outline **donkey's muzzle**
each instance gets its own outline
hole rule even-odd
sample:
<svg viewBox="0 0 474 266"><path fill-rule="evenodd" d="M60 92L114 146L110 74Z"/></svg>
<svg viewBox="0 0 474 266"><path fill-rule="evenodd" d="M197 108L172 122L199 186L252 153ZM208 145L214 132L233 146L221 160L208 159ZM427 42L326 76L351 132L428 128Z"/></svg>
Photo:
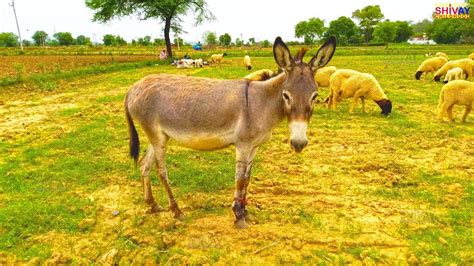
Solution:
<svg viewBox="0 0 474 266"><path fill-rule="evenodd" d="M307 146L308 142L307 140L291 140L291 145L294 150L298 153L299 153Z"/></svg>

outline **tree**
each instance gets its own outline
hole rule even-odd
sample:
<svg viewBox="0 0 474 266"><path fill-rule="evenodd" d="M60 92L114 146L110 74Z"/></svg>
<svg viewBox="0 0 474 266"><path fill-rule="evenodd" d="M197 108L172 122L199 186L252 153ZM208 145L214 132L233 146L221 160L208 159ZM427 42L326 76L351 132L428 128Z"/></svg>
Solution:
<svg viewBox="0 0 474 266"><path fill-rule="evenodd" d="M164 39L159 38L155 38L153 42L154 44L155 45L160 46L164 44L165 44L165 43Z"/></svg>
<svg viewBox="0 0 474 266"><path fill-rule="evenodd" d="M236 38L235 42L235 46L239 47L243 45L244 43L244 41L239 38Z"/></svg>
<svg viewBox="0 0 474 266"><path fill-rule="evenodd" d="M120 35L116 35L115 38L115 44L121 46L127 45L127 41L123 39Z"/></svg>
<svg viewBox="0 0 474 266"><path fill-rule="evenodd" d="M448 44L450 43L454 43L458 42L461 38L463 29L464 21L460 19L434 19L432 26L428 30L428 36L438 43Z"/></svg>
<svg viewBox="0 0 474 266"><path fill-rule="evenodd" d="M369 5L360 10L358 9L352 13L352 18L359 20L359 25L361 28L363 30L366 44L371 40L375 25L381 21L385 17L382 13L379 5Z"/></svg>
<svg viewBox="0 0 474 266"><path fill-rule="evenodd" d="M427 33L432 24L432 22L431 21L427 19L423 19L423 20L416 23L411 26L413 26L413 30L415 35L422 35L425 33Z"/></svg>
<svg viewBox="0 0 474 266"><path fill-rule="evenodd" d="M219 36L219 44L225 46L227 46L231 44L232 39L230 35L231 34L226 33L224 34Z"/></svg>
<svg viewBox="0 0 474 266"><path fill-rule="evenodd" d="M337 40L338 44L343 45L356 42L356 35L359 34L359 31L356 24L349 18L344 16L342 16L335 20L330 22L329 26L325 34L326 37L335 36Z"/></svg>
<svg viewBox="0 0 474 266"><path fill-rule="evenodd" d="M394 41L397 42L405 42L412 36L414 32L413 30L413 26L408 23L410 22L404 21L396 21L395 24L397 28L396 31L396 36Z"/></svg>
<svg viewBox="0 0 474 266"><path fill-rule="evenodd" d="M86 0L86 5L94 11L93 21L106 22L118 17L122 17L137 14L141 20L152 19L157 19L164 24L164 36L168 55L172 59L172 51L170 33L171 28L175 32L181 31L181 21L180 17L186 15L189 11L193 11L196 15L195 22L197 25L206 19L213 19L214 17L211 12L207 10L207 5L205 0L165 0L161 1L151 0Z"/></svg>
<svg viewBox="0 0 474 266"><path fill-rule="evenodd" d="M217 44L217 37L215 33L209 31L205 31L203 35L203 42L209 45L213 45Z"/></svg>
<svg viewBox="0 0 474 266"><path fill-rule="evenodd" d="M80 35L76 37L75 43L78 45L91 45L92 43L89 37L87 37L83 35Z"/></svg>
<svg viewBox="0 0 474 266"><path fill-rule="evenodd" d="M295 37L299 38L304 37L304 40L305 44L313 44L315 39L316 38L322 35L325 29L324 26L324 21L318 18L311 18L307 21L300 21L295 27Z"/></svg>
<svg viewBox="0 0 474 266"><path fill-rule="evenodd" d="M18 38L14 33L10 32L2 32L4 33L0 33L0 46L5 47L14 47L18 45Z"/></svg>
<svg viewBox="0 0 474 266"><path fill-rule="evenodd" d="M68 46L73 44L74 42L74 38L73 38L71 33L69 32L58 32L53 35L54 38L58 41L59 45Z"/></svg>
<svg viewBox="0 0 474 266"><path fill-rule="evenodd" d="M143 40L142 44L146 46L151 45L151 36L145 36L143 39Z"/></svg>
<svg viewBox="0 0 474 266"><path fill-rule="evenodd" d="M116 44L116 37L114 35L110 34L107 34L103 36L103 44L107 46L117 45Z"/></svg>
<svg viewBox="0 0 474 266"><path fill-rule="evenodd" d="M270 46L270 41L266 40L264 40L260 42L260 45L265 48Z"/></svg>
<svg viewBox="0 0 474 266"><path fill-rule="evenodd" d="M23 44L24 47L28 47L32 45L32 42L30 40L24 39L22 40Z"/></svg>
<svg viewBox="0 0 474 266"><path fill-rule="evenodd" d="M39 46L44 46L46 42L48 35L46 32L42 31L36 31L32 36L32 38L35 44Z"/></svg>
<svg viewBox="0 0 474 266"><path fill-rule="evenodd" d="M469 14L470 12L470 17L466 19L463 19L463 24L462 31L463 41L467 43L474 43L474 14L473 16L474 8L474 0L465 1L468 3L470 9Z"/></svg>
<svg viewBox="0 0 474 266"><path fill-rule="evenodd" d="M393 42L395 39L397 35L397 24L388 20L383 22L378 23L374 30L373 35L375 40L380 41L388 45L389 42Z"/></svg>
<svg viewBox="0 0 474 266"><path fill-rule="evenodd" d="M256 41L255 42L255 38L251 37L253 38L249 38L248 43L248 45L252 45L251 46L255 45Z"/></svg>

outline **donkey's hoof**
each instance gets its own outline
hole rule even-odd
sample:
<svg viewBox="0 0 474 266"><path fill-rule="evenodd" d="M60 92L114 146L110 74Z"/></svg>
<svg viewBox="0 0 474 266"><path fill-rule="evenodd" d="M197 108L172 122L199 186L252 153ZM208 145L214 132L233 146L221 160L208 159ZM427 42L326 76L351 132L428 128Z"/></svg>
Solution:
<svg viewBox="0 0 474 266"><path fill-rule="evenodd" d="M160 212L164 210L162 207L157 204L153 205L152 205L150 209L147 212L147 213L152 214Z"/></svg>
<svg viewBox="0 0 474 266"><path fill-rule="evenodd" d="M174 219L175 218L179 220L183 220L185 216L184 217L184 213L181 210L177 209L179 210L175 210L173 211L174 215Z"/></svg>
<svg viewBox="0 0 474 266"><path fill-rule="evenodd" d="M240 219L234 222L235 225L237 229L244 229L248 228L248 225L244 218L243 218L241 219Z"/></svg>

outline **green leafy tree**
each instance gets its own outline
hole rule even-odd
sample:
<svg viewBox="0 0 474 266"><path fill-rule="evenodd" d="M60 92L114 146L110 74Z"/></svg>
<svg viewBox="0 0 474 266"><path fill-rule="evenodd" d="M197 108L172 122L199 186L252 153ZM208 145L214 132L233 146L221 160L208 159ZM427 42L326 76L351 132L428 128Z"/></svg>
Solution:
<svg viewBox="0 0 474 266"><path fill-rule="evenodd" d="M404 21L396 21L395 24L397 28L396 33L395 42L405 42L414 34L413 27L413 26L408 23L410 22Z"/></svg>
<svg viewBox="0 0 474 266"><path fill-rule="evenodd" d="M469 5L470 10L469 8L470 17L467 19L463 19L463 23L462 30L463 41L467 43L474 43L474 0L468 0L470 1L466 1Z"/></svg>
<svg viewBox="0 0 474 266"><path fill-rule="evenodd" d="M265 48L270 46L270 41L266 40L264 40L260 42L260 45Z"/></svg>
<svg viewBox="0 0 474 266"><path fill-rule="evenodd" d="M134 14L138 15L140 19L144 20L149 19L158 19L160 23L164 23L164 36L168 54L172 59L172 51L170 35L171 28L175 32L180 31L182 22L181 17L187 15L191 10L196 15L195 22L197 25L206 19L213 19L214 17L211 12L207 9L207 4L205 0L164 0L160 1L152 0L85 0L87 6L92 9L94 13L93 17L93 21L106 22L118 17L130 16Z"/></svg>
<svg viewBox="0 0 474 266"><path fill-rule="evenodd" d="M432 25L432 21L431 21L427 19L423 19L423 20L413 24L413 30L415 35L423 35L423 34L428 32L428 31Z"/></svg>
<svg viewBox="0 0 474 266"><path fill-rule="evenodd" d="M244 41L239 38L236 38L235 42L235 46L239 47L244 45Z"/></svg>
<svg viewBox="0 0 474 266"><path fill-rule="evenodd" d="M22 40L23 44L24 47L28 47L32 45L32 42L30 40L24 39Z"/></svg>
<svg viewBox="0 0 474 266"><path fill-rule="evenodd" d="M301 21L295 25L295 37L299 38L303 37L304 39L305 44L313 44L315 39L323 34L325 29L324 26L324 21L318 18L311 18L307 21Z"/></svg>
<svg viewBox="0 0 474 266"><path fill-rule="evenodd" d="M155 45L160 46L165 44L165 43L164 39L159 38L155 38L153 42L154 44Z"/></svg>
<svg viewBox="0 0 474 266"><path fill-rule="evenodd" d="M66 46L72 45L74 43L74 39L71 33L69 32L58 32L54 34L53 37L58 41L59 45Z"/></svg>
<svg viewBox="0 0 474 266"><path fill-rule="evenodd" d="M356 24L349 18L344 16L342 16L335 20L330 22L329 26L325 34L326 37L335 36L339 45L345 45L349 43L355 43L357 40L356 35L358 35L359 31Z"/></svg>
<svg viewBox="0 0 474 266"><path fill-rule="evenodd" d="M76 37L75 43L78 45L91 45L92 43L89 37L87 37L83 35L80 35Z"/></svg>
<svg viewBox="0 0 474 266"><path fill-rule="evenodd" d="M372 35L375 27L384 17L383 13L382 13L379 5L369 5L359 10L358 9L352 13L352 18L359 20L359 25L364 33L364 37L367 45L372 38Z"/></svg>
<svg viewBox="0 0 474 266"><path fill-rule="evenodd" d="M428 36L438 43L448 44L452 43L456 43L460 41L463 31L462 27L464 26L464 21L460 19L434 19L432 26L428 30Z"/></svg>
<svg viewBox="0 0 474 266"><path fill-rule="evenodd" d="M209 45L213 45L217 44L217 37L215 33L214 32L206 31L203 35L203 39L204 43L208 44Z"/></svg>
<svg viewBox="0 0 474 266"><path fill-rule="evenodd" d="M149 36L145 36L143 39L142 45L143 44L144 46L148 46L151 45L151 37Z"/></svg>
<svg viewBox="0 0 474 266"><path fill-rule="evenodd" d="M397 24L393 22L386 20L388 21L381 22L376 26L374 31L373 34L375 40L377 41L384 42L387 46L389 42L393 42L395 39L397 35Z"/></svg>
<svg viewBox="0 0 474 266"><path fill-rule="evenodd" d="M121 35L116 35L115 37L115 41L116 45L123 46L127 45L127 41L120 36Z"/></svg>
<svg viewBox="0 0 474 266"><path fill-rule="evenodd" d="M219 36L219 44L225 46L227 46L231 44L232 39L230 35L231 34L226 33L224 34Z"/></svg>
<svg viewBox="0 0 474 266"><path fill-rule="evenodd" d="M4 33L0 33L0 46L5 47L14 47L18 45L18 38L14 33L10 32L2 32Z"/></svg>
<svg viewBox="0 0 474 266"><path fill-rule="evenodd" d="M48 36L48 34L44 31L36 31L32 36L32 38L35 44L39 46L44 46L47 40Z"/></svg>
<svg viewBox="0 0 474 266"><path fill-rule="evenodd" d="M110 34L107 34L103 36L103 44L107 46L117 45L116 44L116 37L114 35Z"/></svg>
<svg viewBox="0 0 474 266"><path fill-rule="evenodd" d="M255 42L255 38L251 37L253 38L249 38L248 43L248 44L252 46L255 45L256 41Z"/></svg>

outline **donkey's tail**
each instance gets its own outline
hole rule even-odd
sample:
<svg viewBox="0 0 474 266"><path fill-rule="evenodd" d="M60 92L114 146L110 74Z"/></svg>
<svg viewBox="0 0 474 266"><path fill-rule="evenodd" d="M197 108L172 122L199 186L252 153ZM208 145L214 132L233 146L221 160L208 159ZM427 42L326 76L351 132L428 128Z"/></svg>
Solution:
<svg viewBox="0 0 474 266"><path fill-rule="evenodd" d="M135 164L137 164L139 155L139 137L132 118L128 108L128 93L127 95L124 102L125 109L125 113L127 121L129 133L129 151L130 157L134 158Z"/></svg>

